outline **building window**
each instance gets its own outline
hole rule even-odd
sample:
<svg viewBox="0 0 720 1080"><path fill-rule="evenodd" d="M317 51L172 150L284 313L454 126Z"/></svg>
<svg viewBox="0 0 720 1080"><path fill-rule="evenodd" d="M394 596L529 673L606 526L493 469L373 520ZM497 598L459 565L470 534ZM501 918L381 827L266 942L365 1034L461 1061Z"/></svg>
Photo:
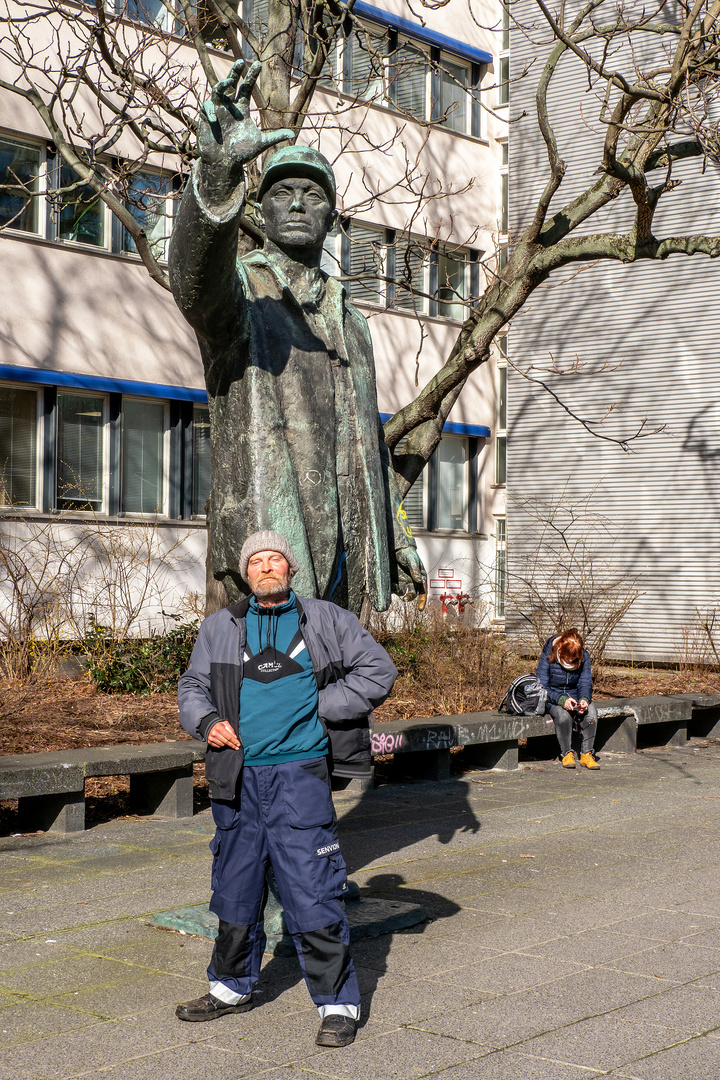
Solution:
<svg viewBox="0 0 720 1080"><path fill-rule="evenodd" d="M498 106L504 106L509 104L509 98L510 59L508 56L500 57L499 66L498 99Z"/></svg>
<svg viewBox="0 0 720 1080"><path fill-rule="evenodd" d="M192 442L193 477L192 490L192 516L204 516L206 512L206 502L210 493L210 431L209 408L195 405L193 409Z"/></svg>
<svg viewBox="0 0 720 1080"><path fill-rule="evenodd" d="M115 0L115 13L135 21L163 30L167 29L172 18L171 14L164 0Z"/></svg>
<svg viewBox="0 0 720 1080"><path fill-rule="evenodd" d="M30 508L36 507L37 500L37 392L3 385L0 389L0 507L12 506Z"/></svg>
<svg viewBox="0 0 720 1080"><path fill-rule="evenodd" d="M132 215L144 230L154 257L162 260L166 258L171 216L170 211L169 199L171 192L171 181L169 177L150 173L137 173L128 185L126 205ZM127 229L123 228L122 250L127 253L137 254L137 248L135 242Z"/></svg>
<svg viewBox="0 0 720 1080"><path fill-rule="evenodd" d="M472 469L472 462L476 440L451 435L443 436L431 459L421 474L406 494L402 503L411 529L427 529L431 531L475 531L475 524L471 521L473 501L474 479Z"/></svg>
<svg viewBox="0 0 720 1080"><path fill-rule="evenodd" d="M391 245L392 269L390 275L393 285L389 299L393 308L420 313L425 313L427 309L427 270L429 265L430 253L428 242L424 239L398 234Z"/></svg>
<svg viewBox="0 0 720 1080"><path fill-rule="evenodd" d="M323 255L322 267L330 274L337 274L338 261L347 285L348 294L357 302L365 302L400 310L464 321L468 302L477 292L479 263L477 251L436 245L432 247L426 238L410 236L352 219L344 223L339 233L340 244L335 236L328 237Z"/></svg>
<svg viewBox="0 0 720 1080"><path fill-rule="evenodd" d="M6 228L43 235L51 239L78 243L119 253L137 253L136 246L129 232L118 223L111 228L111 212L92 187L81 180L70 166L64 163L57 154L6 136L0 136L0 229ZM124 194L125 205L145 231L153 254L157 259L165 260L172 221L172 177L158 173L143 172L133 175L126 183Z"/></svg>
<svg viewBox="0 0 720 1080"><path fill-rule="evenodd" d="M505 614L505 605L507 582L506 553L506 518L496 518L495 567L495 587L494 591L495 607L495 616L502 619Z"/></svg>
<svg viewBox="0 0 720 1080"><path fill-rule="evenodd" d="M499 353L497 372L496 418L495 455L495 484L501 486L506 485L507 467L507 347L507 336L503 335L498 341Z"/></svg>
<svg viewBox="0 0 720 1080"><path fill-rule="evenodd" d="M347 290L350 297L355 300L384 306L385 299L386 255L385 230L356 221L350 221L346 227L347 247L344 270L348 277Z"/></svg>
<svg viewBox="0 0 720 1080"><path fill-rule="evenodd" d="M39 180L42 160L40 148L3 136L0 139L0 227L7 227L33 233L39 233L39 209L38 204Z"/></svg>
<svg viewBox="0 0 720 1080"><path fill-rule="evenodd" d="M509 224L509 175L508 142L501 143L501 161L500 165L501 197L500 232L507 235Z"/></svg>
<svg viewBox="0 0 720 1080"><path fill-rule="evenodd" d="M106 398L96 395L64 392L58 395L57 420L57 476L56 503L57 509L102 512L104 508L104 452L106 417Z"/></svg>
<svg viewBox="0 0 720 1080"><path fill-rule="evenodd" d="M427 121L431 114L428 108L429 98L429 77L430 71L429 58L420 48L407 42L401 42L392 54L389 97L398 110L408 114L414 119L421 121Z"/></svg>
<svg viewBox="0 0 720 1080"><path fill-rule="evenodd" d="M469 72L468 66L453 62L444 57L437 67L437 71L440 87L438 110L440 114L439 121L451 130L461 133L468 132L468 94Z"/></svg>
<svg viewBox="0 0 720 1080"><path fill-rule="evenodd" d="M465 302L469 295L469 264L467 259L464 255L456 251L451 253L440 251L437 256L438 277L437 296L437 312L439 316L459 321L464 321L466 314Z"/></svg>
<svg viewBox="0 0 720 1080"><path fill-rule="evenodd" d="M380 102L384 100L386 92L386 57L388 49L388 33L374 31L357 23L351 35L346 38L345 43L343 88L345 93L362 100Z"/></svg>
<svg viewBox="0 0 720 1080"><path fill-rule="evenodd" d="M435 452L437 461L436 472L436 503L435 528L439 530L449 530L468 531L468 439L443 437Z"/></svg>
<svg viewBox="0 0 720 1080"><path fill-rule="evenodd" d="M347 20L343 31L332 38L318 85L331 90L340 90L355 99L387 105L415 120L445 126L453 131L479 138L481 134L481 114L479 99L484 65L466 62L460 57L434 47L417 45L412 39L399 38L395 29ZM268 0L242 0L243 18L262 47L267 44ZM304 72L305 37L301 29L297 37L293 63L296 77L301 78ZM245 41L243 47L244 55L256 57L256 51Z"/></svg>
<svg viewBox="0 0 720 1080"><path fill-rule="evenodd" d="M166 408L163 403L145 399L124 398L122 409L122 482L121 511L125 514L163 514L165 509L165 456Z"/></svg>
<svg viewBox="0 0 720 1080"><path fill-rule="evenodd" d="M55 238L99 247L107 247L106 207L95 191L88 185L82 183L72 168L65 164L60 164L49 172L53 190L49 195L52 209L51 219Z"/></svg>

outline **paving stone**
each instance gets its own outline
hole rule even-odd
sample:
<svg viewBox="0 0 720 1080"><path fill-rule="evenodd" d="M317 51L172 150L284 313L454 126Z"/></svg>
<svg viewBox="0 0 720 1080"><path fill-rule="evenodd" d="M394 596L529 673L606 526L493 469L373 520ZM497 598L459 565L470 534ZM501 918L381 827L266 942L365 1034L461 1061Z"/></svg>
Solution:
<svg viewBox="0 0 720 1080"><path fill-rule="evenodd" d="M720 989L712 989L695 981L661 990L656 994L621 1008L612 1014L620 1019L643 1023L662 1023L682 1032L685 1037L702 1033L715 1028L720 1017Z"/></svg>
<svg viewBox="0 0 720 1080"><path fill-rule="evenodd" d="M208 990L205 980L197 993L198 980L138 969L140 974L135 973L124 980L107 985L47 997L48 1002L60 1006L72 1006L107 1020L120 1020L130 1015L135 1015L138 1009L144 1007L154 1009L163 1004L171 1013L179 1002L193 998Z"/></svg>
<svg viewBox="0 0 720 1080"><path fill-rule="evenodd" d="M382 1076L382 1080L410 1080L426 1076L430 1070L439 1072L453 1065L475 1062L491 1049L474 1046L460 1039L446 1038L415 1029L404 1028L371 1035L362 1029L353 1045L340 1049L327 1049L322 1052L322 1060L312 1066L333 1077L349 1078Z"/></svg>
<svg viewBox="0 0 720 1080"><path fill-rule="evenodd" d="M168 1080L169 1075L174 1080L239 1080L256 1076L267 1077L268 1062L251 1058L241 1053L219 1049L210 1042L201 1041L196 1043L133 1058L102 1071L99 1076L104 1080ZM309 1080L305 1072L303 1080ZM87 1073L79 1075L87 1077Z"/></svg>
<svg viewBox="0 0 720 1080"><path fill-rule="evenodd" d="M368 1002L367 1008L370 1016L374 1021L396 1024L417 1024L421 1026L430 1018L452 1012L463 1010L483 997L490 997L473 988L448 984L444 979L414 980L402 980L395 977L386 977L372 985L359 976L362 998Z"/></svg>
<svg viewBox="0 0 720 1080"><path fill-rule="evenodd" d="M615 1077L630 1077L634 1080L673 1080L686 1077L695 1080L717 1080L720 1055L720 1042L716 1039L699 1036L639 1060L633 1061L631 1066L625 1066L610 1076Z"/></svg>
<svg viewBox="0 0 720 1080"><path fill-rule="evenodd" d="M481 1057L446 1070L442 1074L442 1080L592 1080L592 1073L584 1068L545 1059L540 1059L510 1051L493 1051Z"/></svg>
<svg viewBox="0 0 720 1080"><path fill-rule="evenodd" d="M552 959L562 959L586 965L588 964L609 963L617 958L631 957L652 947L654 943L648 939L606 929L596 930L590 932L572 933L532 945L520 950L521 954L546 957Z"/></svg>
<svg viewBox="0 0 720 1080"><path fill-rule="evenodd" d="M550 960L545 958L514 953L504 953L483 960L479 963L470 963L457 968L451 973L446 973L444 977L453 984L477 989L493 994L505 993L527 987L533 987L565 979L569 974L582 970L582 962Z"/></svg>
<svg viewBox="0 0 720 1080"><path fill-rule="evenodd" d="M27 999L19 1003L0 1010L0 1043L7 1048L19 1043L24 1043L48 1036L54 1036L101 1022L98 1018L78 1010L58 1007L42 1002Z"/></svg>
<svg viewBox="0 0 720 1080"><path fill-rule="evenodd" d="M127 965L85 954L81 954L49 962L38 962L17 970L3 973L2 978L2 985L7 989L18 992L29 993L37 997L47 997L59 995L71 990L95 989L120 982L132 976Z"/></svg>
<svg viewBox="0 0 720 1080"><path fill-rule="evenodd" d="M89 1073L157 1051L172 1048L148 1032L115 1023L103 1023L89 1026L78 1031L63 1033L61 1038L43 1038L24 1045L10 1048L4 1055L5 1068L16 1069L20 1073L28 1072L43 1080L58 1080ZM190 1042L188 1038L174 1040L176 1046Z"/></svg>
<svg viewBox="0 0 720 1080"><path fill-rule="evenodd" d="M522 1046L523 1052L539 1057L543 1057L599 1071L607 1071L621 1067L628 1068L638 1059L671 1047L683 1039L682 1033L669 1027L664 1027L602 1016L572 1024L552 1032L527 1041Z"/></svg>
<svg viewBox="0 0 720 1080"><path fill-rule="evenodd" d="M681 943L670 943L616 958L611 962L614 969L640 973L679 982L704 976L720 974L720 949L705 949L683 942Z"/></svg>

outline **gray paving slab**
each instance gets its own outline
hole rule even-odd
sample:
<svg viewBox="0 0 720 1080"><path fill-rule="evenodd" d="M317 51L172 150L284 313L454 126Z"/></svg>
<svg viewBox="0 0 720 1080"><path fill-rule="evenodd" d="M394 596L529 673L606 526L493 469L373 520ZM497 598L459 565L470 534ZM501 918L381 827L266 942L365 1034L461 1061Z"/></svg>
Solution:
<svg viewBox="0 0 720 1080"><path fill-rule="evenodd" d="M505 774L477 773L445 783L385 786L363 797L342 795L337 802L345 859L364 896L421 904L431 918L418 928L355 944L355 956L363 998L363 1022L354 1046L336 1051L314 1046L317 1018L293 958L270 957L263 969L255 1011L204 1025L184 1024L174 1016L174 1004L203 993L210 943L148 926L152 913L207 900L213 826L208 811L186 821L121 820L75 835L0 838L0 1041L0 1080L71 1080L82 1077L214 1080L371 1077L375 1080L402 1080L436 1074L447 1080L586 1080L601 1075L637 1080L718 1077L720 1036L720 746L658 749L604 762L600 775L575 774L545 764Z"/></svg>
<svg viewBox="0 0 720 1080"><path fill-rule="evenodd" d="M594 1073L584 1068L546 1059L539 1059L528 1055L506 1051L495 1051L467 1063L445 1070L442 1074L442 1080L593 1080Z"/></svg>
<svg viewBox="0 0 720 1080"><path fill-rule="evenodd" d="M68 1009L28 999L24 999L19 1003L0 1010L0 1036L5 1047L71 1031L101 1022L98 1018L76 1009Z"/></svg>
<svg viewBox="0 0 720 1080"><path fill-rule="evenodd" d="M715 1028L720 1018L720 990L707 987L697 983L688 983L661 989L658 994L618 1009L612 1014L622 1019L640 1023L665 1023L674 1029L682 1032L684 1037L701 1034Z"/></svg>
<svg viewBox="0 0 720 1080"><path fill-rule="evenodd" d="M718 1073L718 1063L720 1052L720 1043L718 1039L699 1036L663 1050L607 1074L616 1080L674 1080L681 1077L692 1077L692 1080L716 1080Z"/></svg>
<svg viewBox="0 0 720 1080"><path fill-rule="evenodd" d="M632 1066L637 1060L671 1048L686 1038L681 1031L665 1026L634 1022L619 1018L599 1016L571 1025L560 1030L533 1038L523 1044L523 1051L532 1055L603 1072Z"/></svg>

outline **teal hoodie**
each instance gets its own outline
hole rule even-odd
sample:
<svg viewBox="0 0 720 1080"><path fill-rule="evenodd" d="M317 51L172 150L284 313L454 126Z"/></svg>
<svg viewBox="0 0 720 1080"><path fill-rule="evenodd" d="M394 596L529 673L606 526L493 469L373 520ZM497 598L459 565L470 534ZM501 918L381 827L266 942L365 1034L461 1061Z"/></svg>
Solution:
<svg viewBox="0 0 720 1080"><path fill-rule="evenodd" d="M328 753L328 740L318 716L318 689L309 654L299 631L298 614L295 596L292 591L288 602L268 608L261 607L252 596L246 619L247 635L239 700L239 730L245 753L245 766L257 766L320 757Z"/></svg>

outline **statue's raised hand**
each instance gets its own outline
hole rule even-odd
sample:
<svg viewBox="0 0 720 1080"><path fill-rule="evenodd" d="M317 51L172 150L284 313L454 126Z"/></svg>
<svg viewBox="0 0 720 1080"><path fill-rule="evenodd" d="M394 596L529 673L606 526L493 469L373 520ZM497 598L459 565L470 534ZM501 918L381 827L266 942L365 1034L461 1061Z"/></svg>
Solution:
<svg viewBox="0 0 720 1080"><path fill-rule="evenodd" d="M253 63L241 81L241 77L245 64L244 60L234 63L227 77L216 84L212 91L211 98L203 104L198 131L198 148L204 167L225 169L234 174L241 172L242 167L271 147L283 141L294 140L294 132L288 129L262 132L250 115L250 107L252 91L261 68L260 62Z"/></svg>

